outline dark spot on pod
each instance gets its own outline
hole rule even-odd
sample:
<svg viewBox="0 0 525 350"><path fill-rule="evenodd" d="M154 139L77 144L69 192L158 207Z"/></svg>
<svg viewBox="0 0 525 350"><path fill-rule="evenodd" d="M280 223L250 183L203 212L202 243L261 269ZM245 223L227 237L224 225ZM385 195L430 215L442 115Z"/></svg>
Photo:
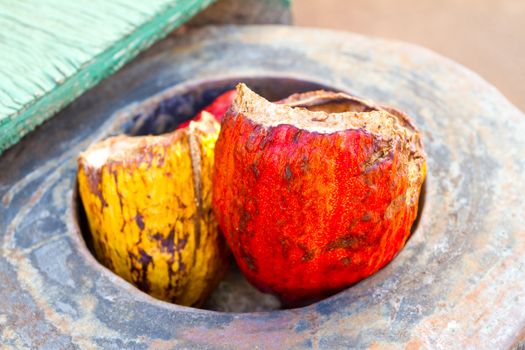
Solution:
<svg viewBox="0 0 525 350"><path fill-rule="evenodd" d="M351 262L351 258L349 257L344 257L340 259L341 263L345 266L348 266Z"/></svg>
<svg viewBox="0 0 525 350"><path fill-rule="evenodd" d="M167 237L165 238L159 233L149 236L154 240L160 242L162 250L166 251L171 254L173 254L177 251L182 250L185 246L188 240L187 236L186 236L178 241L177 245L175 245L175 233L173 227L169 233Z"/></svg>
<svg viewBox="0 0 525 350"><path fill-rule="evenodd" d="M266 145L269 140L269 136L268 138L267 135L264 135L261 140L259 144L259 149L262 150Z"/></svg>
<svg viewBox="0 0 525 350"><path fill-rule="evenodd" d="M99 199L102 205L101 210L106 207L108 207L108 203L105 200L103 196L101 191L100 186L102 179L102 168L98 168L96 169L90 166L84 165L79 165L84 167L84 172L87 178L88 183L91 193L95 194Z"/></svg>
<svg viewBox="0 0 525 350"><path fill-rule="evenodd" d="M179 209L186 209L187 207L187 205L182 201L178 195L175 195L175 199L177 200L177 204Z"/></svg>
<svg viewBox="0 0 525 350"><path fill-rule="evenodd" d="M257 167L257 165L254 161L254 163L252 163L252 170L255 177L256 178L258 178L260 174L260 173Z"/></svg>
<svg viewBox="0 0 525 350"><path fill-rule="evenodd" d="M304 244L298 243L297 245L304 253L301 259L304 263L313 259L315 255L315 251L313 250L309 250Z"/></svg>
<svg viewBox="0 0 525 350"><path fill-rule="evenodd" d="M188 235L187 234L183 237L185 238L179 239L179 240L175 248L178 256L179 271L184 271L186 270L186 266L183 261L181 252L185 247L187 243L188 239Z"/></svg>
<svg viewBox="0 0 525 350"><path fill-rule="evenodd" d="M307 155L303 155L301 159L301 170L304 174L305 173L309 170L309 160Z"/></svg>
<svg viewBox="0 0 525 350"><path fill-rule="evenodd" d="M343 237L354 237L354 232L353 232L355 228L360 222L360 221L358 218L354 217L350 223L348 225L346 229L347 235Z"/></svg>
<svg viewBox="0 0 525 350"><path fill-rule="evenodd" d="M257 271L256 261L255 260L253 256L249 253L241 246L240 247L240 255L243 260L247 265L249 269L255 272Z"/></svg>
<svg viewBox="0 0 525 350"><path fill-rule="evenodd" d="M130 260L131 264L130 265L130 270L132 277L133 282L137 285L140 277L140 271L136 266L137 257L133 253L128 251L128 256Z"/></svg>
<svg viewBox="0 0 525 350"><path fill-rule="evenodd" d="M160 233L156 233L156 234L150 236L151 238L152 239L158 241L162 241L163 239L162 235Z"/></svg>
<svg viewBox="0 0 525 350"><path fill-rule="evenodd" d="M372 214L369 212L365 212L367 213L364 213L361 219L361 221L366 222L370 221L371 219L372 221Z"/></svg>
<svg viewBox="0 0 525 350"><path fill-rule="evenodd" d="M326 251L331 251L337 249L344 249L353 248L359 243L360 239L357 237L353 235L345 235L347 236L340 237L334 240L326 245L325 248Z"/></svg>
<svg viewBox="0 0 525 350"><path fill-rule="evenodd" d="M289 164L288 163L285 167L284 173L285 180L289 182L291 180L292 176L292 174L291 169Z"/></svg>
<svg viewBox="0 0 525 350"><path fill-rule="evenodd" d="M161 243L163 247L164 248L171 254L173 255L175 250L175 246L174 237L175 233L173 228L172 228L169 233L165 240L164 239Z"/></svg>
<svg viewBox="0 0 525 350"><path fill-rule="evenodd" d="M142 248L139 248L138 251L140 255L140 263L142 267L141 276L141 277L138 282L140 282L138 284L139 288L147 292L151 291L150 290L150 287L149 282L147 277L149 264L153 264L153 260L151 256L146 253Z"/></svg>
<svg viewBox="0 0 525 350"><path fill-rule="evenodd" d="M259 131L257 127L250 133L250 134L246 143L246 146L245 146L248 151L252 151L254 148L255 144Z"/></svg>
<svg viewBox="0 0 525 350"><path fill-rule="evenodd" d="M156 154L157 160L157 165L158 167L162 167L163 166L165 161L164 154L160 153L158 153ZM164 147L166 147L165 145Z"/></svg>
<svg viewBox="0 0 525 350"><path fill-rule="evenodd" d="M181 252L186 245L188 240L188 236L186 235L175 244L175 232L173 227L166 238L165 238L159 233L151 236L152 239L160 242L162 251L166 251L171 255L168 261L168 270L169 284L167 287L168 292L171 289L173 276L174 274L173 265L175 261L175 254L177 254L178 268L179 271L185 271L186 267L182 260L182 256Z"/></svg>
<svg viewBox="0 0 525 350"><path fill-rule="evenodd" d="M178 260L179 265L179 269L180 271L184 271L186 270L186 266L182 260L181 256L180 256L181 254L179 253L179 262Z"/></svg>
<svg viewBox="0 0 525 350"><path fill-rule="evenodd" d="M188 240L188 236L185 236L182 240L181 238L177 244L177 251L181 251L186 245Z"/></svg>
<svg viewBox="0 0 525 350"><path fill-rule="evenodd" d="M298 131L293 135L292 139L293 143L297 144L299 141L301 133L302 133L300 129L299 131Z"/></svg>
<svg viewBox="0 0 525 350"><path fill-rule="evenodd" d="M282 248L282 253L283 257L287 258L288 254L289 247L289 243L287 239L285 238L280 238L280 240L279 241Z"/></svg>
<svg viewBox="0 0 525 350"><path fill-rule="evenodd" d="M305 253L301 259L304 263L305 262L312 260L314 257L315 256L314 251L309 251Z"/></svg>
<svg viewBox="0 0 525 350"><path fill-rule="evenodd" d="M374 183L370 176L367 174L362 174L361 177L366 185L370 187L374 186Z"/></svg>
<svg viewBox="0 0 525 350"><path fill-rule="evenodd" d="M131 252L127 252L131 262L130 266L131 277L133 282L138 288L147 293L150 291L150 286L147 277L147 269L149 264L152 263L152 257L146 253L143 249L139 248L139 252L140 258ZM140 268L137 266L140 265Z"/></svg>
<svg viewBox="0 0 525 350"><path fill-rule="evenodd" d="M137 213L135 217L135 221L138 227L142 230L144 230L145 226L143 219L143 216L139 213Z"/></svg>
<svg viewBox="0 0 525 350"><path fill-rule="evenodd" d="M246 229L248 222L251 218L251 215L243 208L241 208L239 223L238 229L240 232L244 232Z"/></svg>

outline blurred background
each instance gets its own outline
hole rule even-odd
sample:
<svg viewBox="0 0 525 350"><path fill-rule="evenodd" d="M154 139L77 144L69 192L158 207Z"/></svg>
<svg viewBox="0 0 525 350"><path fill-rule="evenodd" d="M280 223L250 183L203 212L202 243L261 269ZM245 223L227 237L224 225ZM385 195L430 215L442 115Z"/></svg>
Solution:
<svg viewBox="0 0 525 350"><path fill-rule="evenodd" d="M497 87L507 98L525 112L525 0L293 0L292 5L295 25L320 27L351 31L363 34L417 43L446 56L470 68Z"/></svg>

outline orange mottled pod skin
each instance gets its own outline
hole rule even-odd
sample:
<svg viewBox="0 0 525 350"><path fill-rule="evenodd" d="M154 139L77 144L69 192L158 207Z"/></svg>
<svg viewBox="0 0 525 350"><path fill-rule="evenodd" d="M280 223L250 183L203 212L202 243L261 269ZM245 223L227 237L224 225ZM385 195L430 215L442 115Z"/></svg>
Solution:
<svg viewBox="0 0 525 350"><path fill-rule="evenodd" d="M276 104L266 101L240 83L235 101L223 118L220 134L216 145L213 179L213 207L220 226L243 273L259 289L277 294L287 305L298 305L336 292L376 272L391 260L404 245L417 214L419 194L426 172L425 158L419 133L406 115L392 108L380 106L345 94L320 91L294 95Z"/></svg>

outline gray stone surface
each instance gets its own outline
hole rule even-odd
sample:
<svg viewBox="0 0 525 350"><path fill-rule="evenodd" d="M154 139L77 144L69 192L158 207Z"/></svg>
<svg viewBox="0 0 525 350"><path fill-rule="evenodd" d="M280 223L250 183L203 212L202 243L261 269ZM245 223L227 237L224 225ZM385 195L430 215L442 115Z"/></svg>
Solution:
<svg viewBox="0 0 525 350"><path fill-rule="evenodd" d="M523 338L525 326L525 233L524 229L525 117L499 93L476 75L445 58L415 46L345 33L275 26L206 28L171 40L163 51L141 58L89 92L0 157L0 343L15 348L196 348L200 349L305 348L403 348L407 347L479 349L510 348ZM215 312L171 305L149 297L99 265L89 252L79 230L74 199L77 154L91 143L110 134L137 129L137 120L152 120L147 130L154 130L162 111L169 111L161 130L173 123L169 114L187 115L221 89L245 77L261 77L247 82L263 93L277 97L286 90L310 86L288 78L315 82L399 107L412 116L423 133L429 167L424 208L417 229L395 260L375 275L330 298L305 308L243 314ZM142 105L137 103L157 93L162 93ZM274 81L263 77L282 77Z"/></svg>

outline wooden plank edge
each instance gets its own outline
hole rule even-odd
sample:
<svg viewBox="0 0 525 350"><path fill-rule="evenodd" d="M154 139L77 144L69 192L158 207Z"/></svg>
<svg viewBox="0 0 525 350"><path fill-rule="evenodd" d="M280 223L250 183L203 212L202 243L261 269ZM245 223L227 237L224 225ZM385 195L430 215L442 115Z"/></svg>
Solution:
<svg viewBox="0 0 525 350"><path fill-rule="evenodd" d="M149 47L158 40L164 37L174 29L187 21L197 13L205 8L216 0L195 0L193 1L173 2L165 10L160 12L149 21L138 27L127 36L122 39L84 65L74 74L69 77L60 85L40 98L27 105L16 113L0 121L0 154L16 143L24 136L69 104L84 92L94 86L104 78L112 74L141 52Z"/></svg>

